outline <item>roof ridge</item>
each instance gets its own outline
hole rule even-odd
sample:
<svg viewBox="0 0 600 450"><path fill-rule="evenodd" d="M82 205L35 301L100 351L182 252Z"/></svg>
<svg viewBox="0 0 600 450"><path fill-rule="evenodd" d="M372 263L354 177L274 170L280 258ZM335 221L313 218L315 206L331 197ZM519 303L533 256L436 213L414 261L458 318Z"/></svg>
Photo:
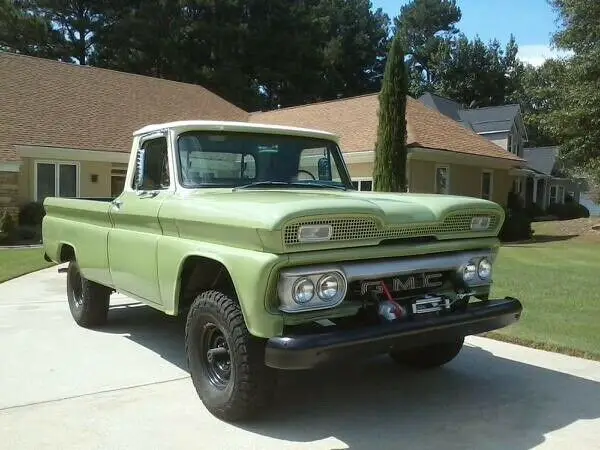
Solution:
<svg viewBox="0 0 600 450"><path fill-rule="evenodd" d="M433 97L437 97L444 100L450 101L457 104L462 107L462 103L454 99L435 93L428 91L426 91L421 97L427 94L431 95Z"/></svg>
<svg viewBox="0 0 600 450"><path fill-rule="evenodd" d="M472 108L466 108L462 110L464 111L476 111L484 109L499 108L512 106L516 106L520 108L520 104L518 103L510 103L506 104L493 106L489 106Z"/></svg>
<svg viewBox="0 0 600 450"><path fill-rule="evenodd" d="M258 111L250 112L251 115L255 115L273 112L282 111L288 111L293 109L302 108L313 106L333 103L345 101L373 96L377 95L381 92L379 91L376 92L363 94L335 99L314 102L286 107L264 111Z"/></svg>

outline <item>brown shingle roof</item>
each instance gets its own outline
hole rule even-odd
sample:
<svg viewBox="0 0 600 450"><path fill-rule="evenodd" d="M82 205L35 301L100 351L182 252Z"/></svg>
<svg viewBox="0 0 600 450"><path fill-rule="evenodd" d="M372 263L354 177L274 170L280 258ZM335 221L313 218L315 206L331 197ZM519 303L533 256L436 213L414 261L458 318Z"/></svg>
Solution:
<svg viewBox="0 0 600 450"><path fill-rule="evenodd" d="M283 125L293 125L321 129L332 132L340 136L340 144L344 152L372 151L376 140L378 117L378 109L379 105L378 94L371 94L358 97L287 108L265 112L256 112L251 114L250 121ZM516 162L524 162L524 160L471 131L466 129L454 120L428 108L413 98L408 97L406 114L408 135L407 142L408 146L450 151L460 153L512 160Z"/></svg>
<svg viewBox="0 0 600 450"><path fill-rule="evenodd" d="M130 152L132 132L150 123L194 119L236 120L247 121L248 113L200 86L91 67L86 67L44 59L0 52L0 161L15 161L19 159L14 150L14 144L42 145L93 150L105 150Z"/></svg>

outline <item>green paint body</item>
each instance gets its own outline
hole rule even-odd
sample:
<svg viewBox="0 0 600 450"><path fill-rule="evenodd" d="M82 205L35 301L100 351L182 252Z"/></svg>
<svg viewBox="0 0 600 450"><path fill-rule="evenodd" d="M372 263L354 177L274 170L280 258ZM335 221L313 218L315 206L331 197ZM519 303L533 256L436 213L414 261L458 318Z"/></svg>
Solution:
<svg viewBox="0 0 600 450"><path fill-rule="evenodd" d="M43 222L43 242L46 255L55 262L61 262L61 252L66 244L73 248L83 274L86 278L113 288L170 315L178 315L181 272L187 257L204 257L221 263L230 274L249 330L253 335L266 338L281 335L284 324L352 314L356 311L344 304L332 309L296 314L278 312L277 283L279 270L293 266L429 254L499 247L498 233L504 219L504 212L498 204L478 198L445 195L343 191L324 189L259 189L235 191L229 188L187 190L174 188L144 199L127 190L116 199L123 203L117 210L112 202L86 199L47 198L44 203L47 212ZM378 240L334 241L286 247L283 238L283 226L291 220L345 216L373 216L383 228L409 225L424 226L442 222L446 214L458 211L475 211L500 216L492 230L439 235L436 241L424 243L402 243L377 246ZM133 159L129 166L130 173L134 168Z"/></svg>

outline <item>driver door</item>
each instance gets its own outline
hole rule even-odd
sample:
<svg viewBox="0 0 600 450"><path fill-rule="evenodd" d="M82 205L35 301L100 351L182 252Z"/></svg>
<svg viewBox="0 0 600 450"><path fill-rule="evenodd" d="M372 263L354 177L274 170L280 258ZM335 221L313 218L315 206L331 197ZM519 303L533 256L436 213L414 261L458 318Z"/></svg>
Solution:
<svg viewBox="0 0 600 450"><path fill-rule="evenodd" d="M167 136L154 136L141 140L136 158L141 157L142 177L133 176L132 184L114 201L110 212L114 227L109 234L108 243L109 264L113 282L117 290L142 300L162 305L160 294L157 270L157 245L162 236L162 230L158 215L161 205L173 192L173 184L170 176Z"/></svg>

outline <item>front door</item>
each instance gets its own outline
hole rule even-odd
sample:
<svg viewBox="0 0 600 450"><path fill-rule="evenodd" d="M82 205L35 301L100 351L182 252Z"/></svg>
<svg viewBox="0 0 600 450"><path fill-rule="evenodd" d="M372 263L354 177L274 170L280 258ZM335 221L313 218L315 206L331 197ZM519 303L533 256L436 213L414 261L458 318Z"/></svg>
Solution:
<svg viewBox="0 0 600 450"><path fill-rule="evenodd" d="M143 176L141 180L134 177L131 188L126 190L112 202L111 213L113 227L109 234L108 245L109 263L113 284L117 290L156 304L162 304L157 276L157 245L163 234L158 218L160 208L165 199L172 195L172 185L169 174L168 150L166 136L161 136L142 140L140 147L143 151Z"/></svg>

